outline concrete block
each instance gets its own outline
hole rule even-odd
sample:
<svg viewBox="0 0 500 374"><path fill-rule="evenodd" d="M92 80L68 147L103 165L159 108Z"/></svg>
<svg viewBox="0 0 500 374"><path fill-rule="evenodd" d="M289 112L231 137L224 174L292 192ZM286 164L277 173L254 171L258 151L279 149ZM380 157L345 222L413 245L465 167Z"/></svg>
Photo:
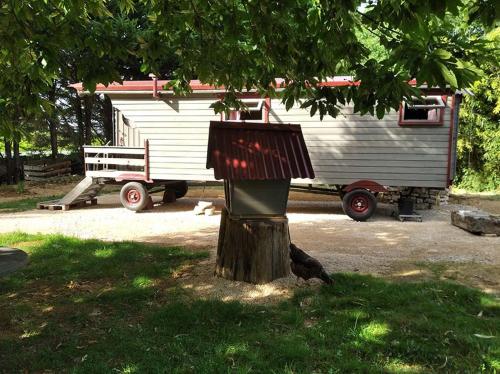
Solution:
<svg viewBox="0 0 500 374"><path fill-rule="evenodd" d="M211 207L206 209L205 210L204 212L205 216L211 216L215 214L215 207Z"/></svg>
<svg viewBox="0 0 500 374"><path fill-rule="evenodd" d="M200 201L199 201L197 206L193 209L194 214L199 215L206 213L206 210L213 209L215 212L215 209L212 202ZM209 215L211 214L206 214Z"/></svg>

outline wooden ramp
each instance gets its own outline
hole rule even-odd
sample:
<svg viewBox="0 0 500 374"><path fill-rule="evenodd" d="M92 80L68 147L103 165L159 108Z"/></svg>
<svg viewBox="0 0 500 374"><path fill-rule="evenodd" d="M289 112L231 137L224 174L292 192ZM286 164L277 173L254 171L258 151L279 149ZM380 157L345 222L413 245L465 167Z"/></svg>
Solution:
<svg viewBox="0 0 500 374"><path fill-rule="evenodd" d="M93 205L97 204L97 195L104 186L101 182L100 184L97 179L87 176L67 194L62 199L42 202L37 204L37 209L62 210L68 210L72 208L85 206L89 204Z"/></svg>

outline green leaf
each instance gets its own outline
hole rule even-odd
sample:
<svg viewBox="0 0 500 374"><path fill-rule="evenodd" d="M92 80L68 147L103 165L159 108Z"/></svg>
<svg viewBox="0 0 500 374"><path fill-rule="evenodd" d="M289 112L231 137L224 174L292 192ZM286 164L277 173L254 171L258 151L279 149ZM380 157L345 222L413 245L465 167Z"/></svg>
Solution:
<svg viewBox="0 0 500 374"><path fill-rule="evenodd" d="M432 53L438 57L443 60L447 60L451 58L452 56L451 52L447 51L443 49L437 49Z"/></svg>
<svg viewBox="0 0 500 374"><path fill-rule="evenodd" d="M376 114L378 119L382 119L383 118L385 114L385 110L384 106L379 104L376 108Z"/></svg>
<svg viewBox="0 0 500 374"><path fill-rule="evenodd" d="M317 103L315 100L312 104L310 112L310 116L312 117L316 114L318 107Z"/></svg>
<svg viewBox="0 0 500 374"><path fill-rule="evenodd" d="M291 95L287 98L285 106L287 111L289 111L293 106L295 101L293 96Z"/></svg>
<svg viewBox="0 0 500 374"><path fill-rule="evenodd" d="M312 105L315 101L315 99L310 99L306 101L301 105L301 108L306 108Z"/></svg>
<svg viewBox="0 0 500 374"><path fill-rule="evenodd" d="M457 79L454 73L444 64L440 62L436 62L436 63L440 70L442 75L446 82L448 82L452 88L457 88L458 86Z"/></svg>

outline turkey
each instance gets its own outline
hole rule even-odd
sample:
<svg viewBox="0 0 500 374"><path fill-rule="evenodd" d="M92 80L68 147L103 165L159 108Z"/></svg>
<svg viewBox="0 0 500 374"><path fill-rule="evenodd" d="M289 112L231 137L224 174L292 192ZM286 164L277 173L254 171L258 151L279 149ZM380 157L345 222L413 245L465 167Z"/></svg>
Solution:
<svg viewBox="0 0 500 374"><path fill-rule="evenodd" d="M318 278L327 284L333 284L333 281L328 275L319 261L305 253L305 252L292 243L290 243L290 256L291 262L290 264L292 272L298 277L296 278L301 278L306 281L312 278Z"/></svg>

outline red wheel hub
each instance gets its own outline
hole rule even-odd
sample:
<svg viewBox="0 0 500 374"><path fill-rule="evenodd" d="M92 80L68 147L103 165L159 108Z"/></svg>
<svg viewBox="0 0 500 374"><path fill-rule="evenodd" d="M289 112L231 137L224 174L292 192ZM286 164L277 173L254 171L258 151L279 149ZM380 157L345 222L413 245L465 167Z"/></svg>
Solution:
<svg viewBox="0 0 500 374"><path fill-rule="evenodd" d="M362 195L356 195L352 197L351 202L351 207L355 212L359 213L363 213L367 211L369 207L370 203L369 199L366 196Z"/></svg>
<svg viewBox="0 0 500 374"><path fill-rule="evenodd" d="M135 189L129 189L131 190L127 191L126 198L127 202L131 204L135 204L139 202L141 198L141 192Z"/></svg>

